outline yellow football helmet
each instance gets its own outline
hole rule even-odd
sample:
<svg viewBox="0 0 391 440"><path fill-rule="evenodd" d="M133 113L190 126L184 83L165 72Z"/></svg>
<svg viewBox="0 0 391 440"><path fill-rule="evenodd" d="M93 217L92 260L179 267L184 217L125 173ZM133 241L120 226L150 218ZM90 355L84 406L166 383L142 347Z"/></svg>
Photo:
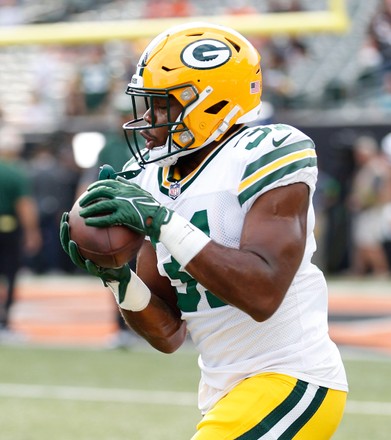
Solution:
<svg viewBox="0 0 391 440"><path fill-rule="evenodd" d="M159 166L172 165L182 155L191 153L221 138L234 124L242 124L255 120L258 116L261 102L262 82L260 63L260 55L250 42L239 33L226 27L204 23L193 23L174 27L158 35L143 52L126 93L132 97L133 113L134 119L124 124L125 133L133 132L133 140L127 140L133 154L141 165L155 161ZM146 123L141 115L150 107L153 115L154 98L166 97L169 106L169 95L174 96L184 108L176 121L163 124L168 127L168 138L165 145L145 153L139 143L138 131L155 127L153 116L150 126ZM144 103L140 112L140 102Z"/></svg>

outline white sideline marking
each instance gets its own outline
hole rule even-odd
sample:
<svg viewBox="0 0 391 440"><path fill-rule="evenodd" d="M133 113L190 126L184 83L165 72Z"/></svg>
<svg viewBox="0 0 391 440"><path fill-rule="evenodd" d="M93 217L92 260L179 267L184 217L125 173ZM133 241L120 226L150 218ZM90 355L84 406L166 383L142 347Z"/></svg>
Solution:
<svg viewBox="0 0 391 440"><path fill-rule="evenodd" d="M348 401L346 407L345 412L352 414L363 414L380 415L391 416L391 402L366 401Z"/></svg>
<svg viewBox="0 0 391 440"><path fill-rule="evenodd" d="M197 406L197 394L190 392L160 391L140 390L124 390L113 388L103 388L81 387L61 386L0 383L0 397L43 399L68 400L102 402L120 402L182 406ZM345 413L354 414L366 414L391 416L391 402L361 401L348 400Z"/></svg>
<svg viewBox="0 0 391 440"><path fill-rule="evenodd" d="M107 402L119 402L140 403L153 404L197 406L197 394L189 392L161 391L135 390L125 390L109 388L76 387L64 386L9 384L3 384L0 384L0 397L32 398L37 399L47 399L70 400Z"/></svg>

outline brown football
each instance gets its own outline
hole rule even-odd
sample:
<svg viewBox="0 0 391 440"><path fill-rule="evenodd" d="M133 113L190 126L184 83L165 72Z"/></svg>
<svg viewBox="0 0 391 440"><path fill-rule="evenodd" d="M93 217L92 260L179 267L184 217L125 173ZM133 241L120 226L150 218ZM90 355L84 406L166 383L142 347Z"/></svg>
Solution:
<svg viewBox="0 0 391 440"><path fill-rule="evenodd" d="M80 208L78 200L74 204L69 214L70 239L76 242L80 253L84 258L92 261L97 265L104 268L117 268L134 259L143 244L145 236L131 230L124 226L114 226L103 228L94 227L86 225L84 219L79 214Z"/></svg>

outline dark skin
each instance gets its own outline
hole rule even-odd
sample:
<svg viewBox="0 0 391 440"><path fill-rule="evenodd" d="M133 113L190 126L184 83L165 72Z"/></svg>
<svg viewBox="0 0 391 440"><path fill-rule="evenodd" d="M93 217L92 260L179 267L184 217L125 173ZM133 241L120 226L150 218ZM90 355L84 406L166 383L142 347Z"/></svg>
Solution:
<svg viewBox="0 0 391 440"><path fill-rule="evenodd" d="M309 193L308 187L303 183L297 183L268 191L257 199L246 216L242 231L239 249L231 249L211 241L188 263L185 270L207 289L222 300L248 314L255 320L261 322L271 317L279 307L300 265L304 251L306 239L306 228ZM176 295L168 279L158 274L156 255L152 245L146 241L138 255L137 274L152 291L152 300L142 312L121 311L128 324L155 348L166 353L173 352L181 346L186 337L186 328L176 304ZM209 146L201 149L194 153L178 159L176 167L182 178L194 170L219 143L214 143ZM167 136L167 129L163 127L140 133L146 138L148 148L163 145ZM160 106L155 106L155 116L158 123L168 119L163 98ZM172 98L171 110L174 120L180 113L182 108L176 100ZM151 116L148 111L143 117L150 124Z"/></svg>

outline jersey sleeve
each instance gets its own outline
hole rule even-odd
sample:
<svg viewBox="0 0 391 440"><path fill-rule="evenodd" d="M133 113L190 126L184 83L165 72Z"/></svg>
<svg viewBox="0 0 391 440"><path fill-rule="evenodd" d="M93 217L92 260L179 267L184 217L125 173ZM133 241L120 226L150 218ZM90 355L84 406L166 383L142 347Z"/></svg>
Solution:
<svg viewBox="0 0 391 440"><path fill-rule="evenodd" d="M246 146L242 146L246 151L243 169L238 189L238 199L242 207L248 210L259 196L268 191L278 187L300 182L306 183L310 187L311 196L314 191L317 178L317 159L314 142L302 132L288 125L279 124L255 128L246 141Z"/></svg>

